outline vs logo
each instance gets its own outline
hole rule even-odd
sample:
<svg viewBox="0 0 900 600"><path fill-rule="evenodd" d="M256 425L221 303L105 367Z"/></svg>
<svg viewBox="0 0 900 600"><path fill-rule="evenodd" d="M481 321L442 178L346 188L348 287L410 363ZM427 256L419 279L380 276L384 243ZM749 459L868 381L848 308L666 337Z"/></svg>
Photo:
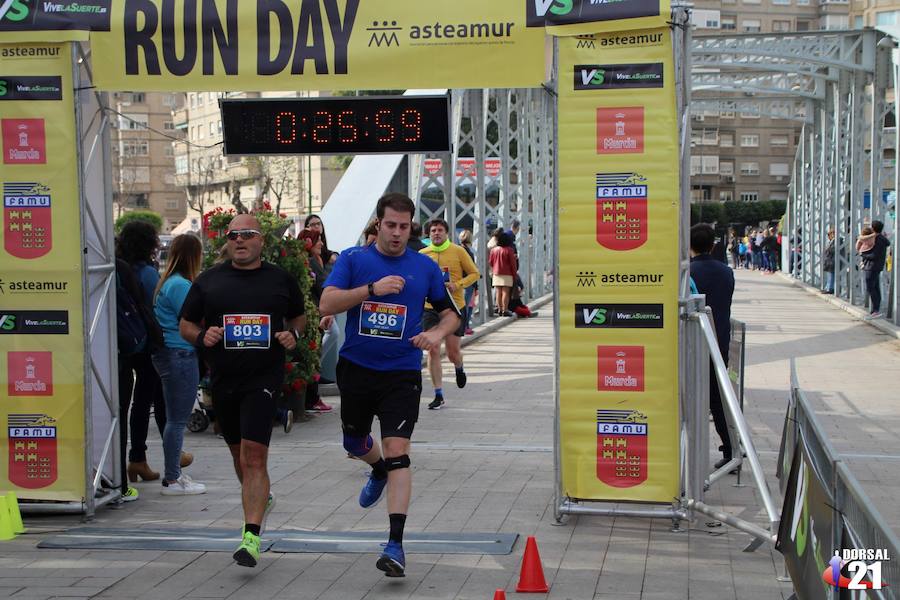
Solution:
<svg viewBox="0 0 900 600"><path fill-rule="evenodd" d="M600 87L604 83L606 71L603 69L582 69L581 72L582 83L584 87L593 86Z"/></svg>
<svg viewBox="0 0 900 600"><path fill-rule="evenodd" d="M16 316L11 314L0 314L0 331L13 331L16 327Z"/></svg>
<svg viewBox="0 0 900 600"><path fill-rule="evenodd" d="M27 0L13 0L10 2L4 2L0 7L0 21L5 20L16 22L20 22L26 19L30 12Z"/></svg>
<svg viewBox="0 0 900 600"><path fill-rule="evenodd" d="M588 326L593 325L599 326L604 325L607 321L607 317L608 309L599 307L593 308L582 308L583 323Z"/></svg>
<svg viewBox="0 0 900 600"><path fill-rule="evenodd" d="M574 0L534 0L535 13L540 17L546 16L548 12L554 15L561 16L570 14L574 9Z"/></svg>

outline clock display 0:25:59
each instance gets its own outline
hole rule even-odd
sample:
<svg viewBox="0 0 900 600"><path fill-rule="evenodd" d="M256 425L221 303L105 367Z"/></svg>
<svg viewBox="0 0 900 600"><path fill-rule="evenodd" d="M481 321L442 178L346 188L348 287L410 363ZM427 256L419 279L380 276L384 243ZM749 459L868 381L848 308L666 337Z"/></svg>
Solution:
<svg viewBox="0 0 900 600"><path fill-rule="evenodd" d="M368 97L247 101L222 101L225 154L335 154L442 152L449 150L447 97L404 97L391 98Z"/></svg>

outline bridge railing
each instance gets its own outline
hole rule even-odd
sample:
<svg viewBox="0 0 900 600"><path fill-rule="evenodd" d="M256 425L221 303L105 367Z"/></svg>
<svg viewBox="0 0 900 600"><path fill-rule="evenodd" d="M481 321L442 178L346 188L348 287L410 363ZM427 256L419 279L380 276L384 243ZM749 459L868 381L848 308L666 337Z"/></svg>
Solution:
<svg viewBox="0 0 900 600"><path fill-rule="evenodd" d="M834 587L823 584L821 577L812 578L803 576L812 567L818 568L830 560L835 550L858 548L886 550L890 559L881 563L881 580L889 585L880 590L865 590L867 595L854 597L900 600L900 541L877 510L848 465L832 445L808 398L797 382L796 365L791 361L791 395L786 415L778 463L778 476L785 501L777 548L781 551L793 580L797 599L820 600L822 589L826 590L826 599L837 600L844 597ZM831 531L831 540L818 540L818 545L794 543L794 539L802 536L797 532L805 531L808 540L810 531Z"/></svg>

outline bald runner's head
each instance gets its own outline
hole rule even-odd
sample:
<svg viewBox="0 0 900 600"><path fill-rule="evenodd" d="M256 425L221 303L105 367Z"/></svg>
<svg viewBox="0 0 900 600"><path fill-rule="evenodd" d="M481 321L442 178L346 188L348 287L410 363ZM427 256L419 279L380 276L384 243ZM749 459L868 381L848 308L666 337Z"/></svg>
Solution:
<svg viewBox="0 0 900 600"><path fill-rule="evenodd" d="M245 214L239 214L233 218L228 228L227 237L228 254L231 258L233 267L241 269L253 269L258 267L261 262L260 258L263 245L259 222L253 215Z"/></svg>

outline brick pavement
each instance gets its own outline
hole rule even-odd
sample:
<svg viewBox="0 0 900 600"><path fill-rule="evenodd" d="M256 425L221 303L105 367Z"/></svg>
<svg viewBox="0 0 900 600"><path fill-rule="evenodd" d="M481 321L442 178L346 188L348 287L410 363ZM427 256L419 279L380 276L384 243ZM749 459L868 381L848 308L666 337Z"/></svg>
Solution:
<svg viewBox="0 0 900 600"><path fill-rule="evenodd" d="M555 600L680 600L753 600L788 597L791 587L774 579L781 568L780 556L765 547L752 554L741 553L750 536L724 527L708 526L703 516L680 533L669 531L670 521L572 516L560 527L553 521L553 343L551 311L548 305L537 319L516 322L466 349L469 384L463 392L445 385L448 408L437 412L423 410L413 446L414 493L408 528L412 531L501 531L537 536L551 592L546 597ZM496 588L506 588L511 599L524 546L524 537L509 556L408 555L408 578L388 581L374 567L375 555L348 554L264 554L258 569L239 569L224 553L63 551L37 550L34 545L51 531L79 524L77 517L26 517L30 533L0 545L0 596L21 599L77 598L136 599L230 598L317 600L436 599L491 599ZM366 471L342 452L338 416L331 413L297 425L291 434L274 433L270 473L279 502L268 522L269 528L306 528L320 530L386 530L384 505L365 512L355 502ZM141 483L141 500L118 508L102 508L93 524L124 527L177 525L240 528L240 499L226 448L211 432L186 435L186 448L197 453L190 474L210 487L207 495L182 498L161 497L157 483ZM751 389L750 426L764 438L766 472L773 473L778 438L771 442L769 404L782 403L772 414L782 414L784 400L777 391L788 381L763 364L766 377L748 378ZM761 524L765 519L751 487L735 488L733 476L713 485L706 502ZM162 467L158 437L151 440L150 463Z"/></svg>
<svg viewBox="0 0 900 600"><path fill-rule="evenodd" d="M738 270L733 316L747 323L747 384L749 399L763 427L755 432L770 442L777 441L781 431L790 378L789 358L795 357L799 381L837 452L841 453L873 502L895 532L900 530L900 430L900 341L819 297L810 294L780 276L768 276L757 272Z"/></svg>

